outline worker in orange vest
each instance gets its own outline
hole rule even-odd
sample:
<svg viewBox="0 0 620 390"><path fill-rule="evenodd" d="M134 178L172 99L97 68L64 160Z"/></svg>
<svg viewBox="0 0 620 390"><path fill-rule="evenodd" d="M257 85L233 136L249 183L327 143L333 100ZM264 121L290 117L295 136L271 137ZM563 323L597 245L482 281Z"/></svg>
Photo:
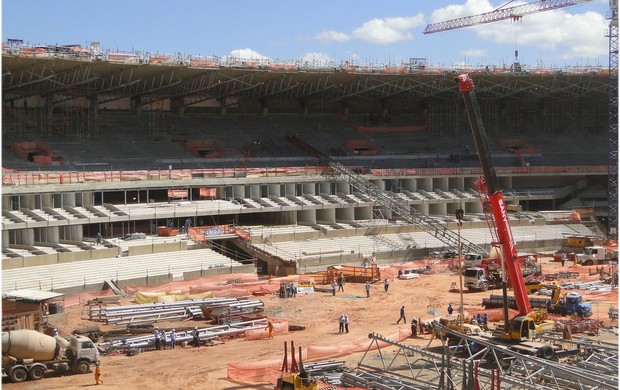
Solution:
<svg viewBox="0 0 620 390"><path fill-rule="evenodd" d="M100 384L98 383L103 383L103 381L101 378L102 371L99 363L97 363L96 366L95 371L95 375L96 385Z"/></svg>

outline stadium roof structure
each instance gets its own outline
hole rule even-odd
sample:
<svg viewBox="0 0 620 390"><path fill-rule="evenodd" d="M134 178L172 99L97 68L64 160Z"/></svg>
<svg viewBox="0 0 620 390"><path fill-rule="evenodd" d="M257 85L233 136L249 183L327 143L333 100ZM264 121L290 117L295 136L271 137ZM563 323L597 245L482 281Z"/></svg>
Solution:
<svg viewBox="0 0 620 390"><path fill-rule="evenodd" d="M460 99L454 76L469 71L409 69L405 72L393 74L365 69L340 67L327 70L294 70L251 69L230 67L196 68L185 65L170 65L139 63L126 63L68 58L45 57L41 58L4 54L2 58L3 75L2 80L3 103L10 105L21 99L36 96L49 96L53 105L77 99L94 99L100 104L130 97L141 104L170 98L173 108L190 107L210 100L232 106L251 101L269 104L279 101L299 102L308 107L329 102L353 105L370 101L397 110L416 100L453 101ZM479 99L539 99L564 101L571 99L591 100L597 105L608 101L608 76L604 70L579 73L564 73L560 71L548 71L512 72L508 69L468 70L474 74Z"/></svg>

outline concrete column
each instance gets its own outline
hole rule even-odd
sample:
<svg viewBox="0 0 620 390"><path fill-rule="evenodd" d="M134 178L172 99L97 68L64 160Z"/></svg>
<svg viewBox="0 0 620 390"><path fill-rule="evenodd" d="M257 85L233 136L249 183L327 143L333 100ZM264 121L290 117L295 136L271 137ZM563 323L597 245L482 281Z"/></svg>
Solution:
<svg viewBox="0 0 620 390"><path fill-rule="evenodd" d="M353 221L355 218L354 208L338 208L340 209L336 209L335 218L336 218L336 222L344 221L345 222Z"/></svg>
<svg viewBox="0 0 620 390"><path fill-rule="evenodd" d="M141 96L132 96L131 99L130 103L130 107L133 113L137 116L139 116L142 110L142 107Z"/></svg>
<svg viewBox="0 0 620 390"><path fill-rule="evenodd" d="M22 195L20 198L20 207L23 208L37 209L36 199L34 195Z"/></svg>
<svg viewBox="0 0 620 390"><path fill-rule="evenodd" d="M316 195L316 192L315 183L304 183L303 182L302 187L303 194Z"/></svg>
<svg viewBox="0 0 620 390"><path fill-rule="evenodd" d="M402 179L401 182L401 190L406 190L412 192L416 192L417 190L417 179L411 178L407 179Z"/></svg>
<svg viewBox="0 0 620 390"><path fill-rule="evenodd" d="M448 177L438 177L433 179L433 189L438 189L444 191L449 191L449 187L448 182L449 182Z"/></svg>
<svg viewBox="0 0 620 390"><path fill-rule="evenodd" d="M373 214L372 211L372 207L365 206L363 207L357 207L353 210L355 210L355 220L367 220L372 219Z"/></svg>
<svg viewBox="0 0 620 390"><path fill-rule="evenodd" d="M331 209L320 209L316 210L316 218L318 222L323 223L335 223L336 221L336 209L335 209L329 208Z"/></svg>
<svg viewBox="0 0 620 390"><path fill-rule="evenodd" d="M347 183L342 181L338 181L336 184L336 189L337 193L350 194L351 194L351 186Z"/></svg>
<svg viewBox="0 0 620 390"><path fill-rule="evenodd" d="M34 245L34 229L30 228L31 229L23 229L17 232L16 233L16 244L25 245Z"/></svg>
<svg viewBox="0 0 620 390"><path fill-rule="evenodd" d="M462 177L451 177L449 180L449 189L455 189L461 191L465 190L464 189L464 178Z"/></svg>
<svg viewBox="0 0 620 390"><path fill-rule="evenodd" d="M2 199L2 204L4 209L8 209L8 210L12 209L11 204L11 196L9 195L3 195L1 199Z"/></svg>
<svg viewBox="0 0 620 390"><path fill-rule="evenodd" d="M8 248L9 244L10 246L9 231L5 230L4 230L2 232L2 247L4 248Z"/></svg>
<svg viewBox="0 0 620 390"><path fill-rule="evenodd" d="M418 190L431 191L433 191L433 179L429 177L425 177L427 178L419 178L418 181Z"/></svg>
<svg viewBox="0 0 620 390"><path fill-rule="evenodd" d="M281 185L279 184L270 184L268 187L270 196L281 196Z"/></svg>
<svg viewBox="0 0 620 390"><path fill-rule="evenodd" d="M349 103L345 101L340 101L341 110L342 114L347 115L349 114Z"/></svg>
<svg viewBox="0 0 620 390"><path fill-rule="evenodd" d="M82 192L80 199L77 204L83 207L91 206L95 203L93 201L94 199L94 192Z"/></svg>
<svg viewBox="0 0 620 390"><path fill-rule="evenodd" d="M302 211L297 211L297 219L299 223L317 224L316 214L316 210L300 210Z"/></svg>
<svg viewBox="0 0 620 390"><path fill-rule="evenodd" d="M46 207L53 207L53 199L52 194L41 194L40 197L40 206L41 208Z"/></svg>
<svg viewBox="0 0 620 390"><path fill-rule="evenodd" d="M83 229L79 226L69 226L65 228L65 231L66 237L63 238L65 239L77 241L82 241L83 239Z"/></svg>
<svg viewBox="0 0 620 390"><path fill-rule="evenodd" d="M327 182L322 182L318 184L319 190L319 194L326 193L326 194L335 195L331 193L331 183Z"/></svg>
<svg viewBox="0 0 620 390"><path fill-rule="evenodd" d="M299 99L299 103L302 116L307 116L308 112L308 107L306 99Z"/></svg>
<svg viewBox="0 0 620 390"><path fill-rule="evenodd" d="M437 203L433 204L429 204L429 214L431 215L435 215L442 216L447 215L447 204L445 203Z"/></svg>
<svg viewBox="0 0 620 390"><path fill-rule="evenodd" d="M178 116L183 116L186 107L184 103L185 103L185 101L184 97L176 97L178 98L171 99L171 110L176 112Z"/></svg>
<svg viewBox="0 0 620 390"><path fill-rule="evenodd" d="M483 211L482 206L479 200L475 200L477 201L471 201L466 203L464 208L465 214L472 213L482 213Z"/></svg>
<svg viewBox="0 0 620 390"><path fill-rule="evenodd" d="M245 196L245 186L243 185L234 185L232 189L233 191L233 197L236 198L244 198Z"/></svg>
<svg viewBox="0 0 620 390"><path fill-rule="evenodd" d="M413 204L412 207L419 212L425 215L429 215L429 205L427 204Z"/></svg>
<svg viewBox="0 0 620 390"><path fill-rule="evenodd" d="M268 102L267 99L259 99L260 106L261 110L261 115L263 116L267 116L269 112Z"/></svg>
<svg viewBox="0 0 620 390"><path fill-rule="evenodd" d="M295 183L288 183L284 184L284 194L281 196L295 195L296 191L295 187Z"/></svg>
<svg viewBox="0 0 620 390"><path fill-rule="evenodd" d="M76 206L76 194L74 193L64 193L62 196L62 200L63 206Z"/></svg>
<svg viewBox="0 0 620 390"><path fill-rule="evenodd" d="M250 196L253 197L259 197L261 196L260 185L251 185L250 188Z"/></svg>

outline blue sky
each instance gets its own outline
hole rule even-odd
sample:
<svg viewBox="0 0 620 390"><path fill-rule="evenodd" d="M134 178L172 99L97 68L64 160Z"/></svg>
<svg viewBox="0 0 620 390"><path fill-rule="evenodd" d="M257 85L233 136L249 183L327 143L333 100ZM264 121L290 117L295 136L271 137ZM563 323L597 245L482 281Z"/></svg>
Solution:
<svg viewBox="0 0 620 390"><path fill-rule="evenodd" d="M50 45L78 44L88 48L89 42L98 41L103 50L140 51L198 56L234 56L246 58L268 58L274 60L300 60L339 64L347 60L356 64L399 65L413 57L423 57L432 65L448 67L464 63L474 65L500 65L512 63L518 50L520 63L531 67L608 66L608 40L605 36L608 26L609 0L596 0L574 6L524 17L521 23L506 21L426 35L421 34L427 24L491 11L505 5L510 1L480 0L405 0L367 1L337 0L289 1L279 0L242 1L179 0L175 1L147 0L2 0L2 40L9 38L23 39L27 43ZM515 2L506 5L510 7L527 2Z"/></svg>

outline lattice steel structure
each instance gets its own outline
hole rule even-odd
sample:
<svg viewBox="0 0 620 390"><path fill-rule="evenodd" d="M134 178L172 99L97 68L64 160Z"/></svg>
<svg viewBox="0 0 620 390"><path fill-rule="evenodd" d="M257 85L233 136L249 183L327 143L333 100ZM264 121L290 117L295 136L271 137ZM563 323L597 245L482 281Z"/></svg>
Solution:
<svg viewBox="0 0 620 390"><path fill-rule="evenodd" d="M609 123L609 170L608 193L608 236L611 238L617 238L618 220L618 21L617 10L618 6L617 1L610 1L610 13L611 21L609 27Z"/></svg>

